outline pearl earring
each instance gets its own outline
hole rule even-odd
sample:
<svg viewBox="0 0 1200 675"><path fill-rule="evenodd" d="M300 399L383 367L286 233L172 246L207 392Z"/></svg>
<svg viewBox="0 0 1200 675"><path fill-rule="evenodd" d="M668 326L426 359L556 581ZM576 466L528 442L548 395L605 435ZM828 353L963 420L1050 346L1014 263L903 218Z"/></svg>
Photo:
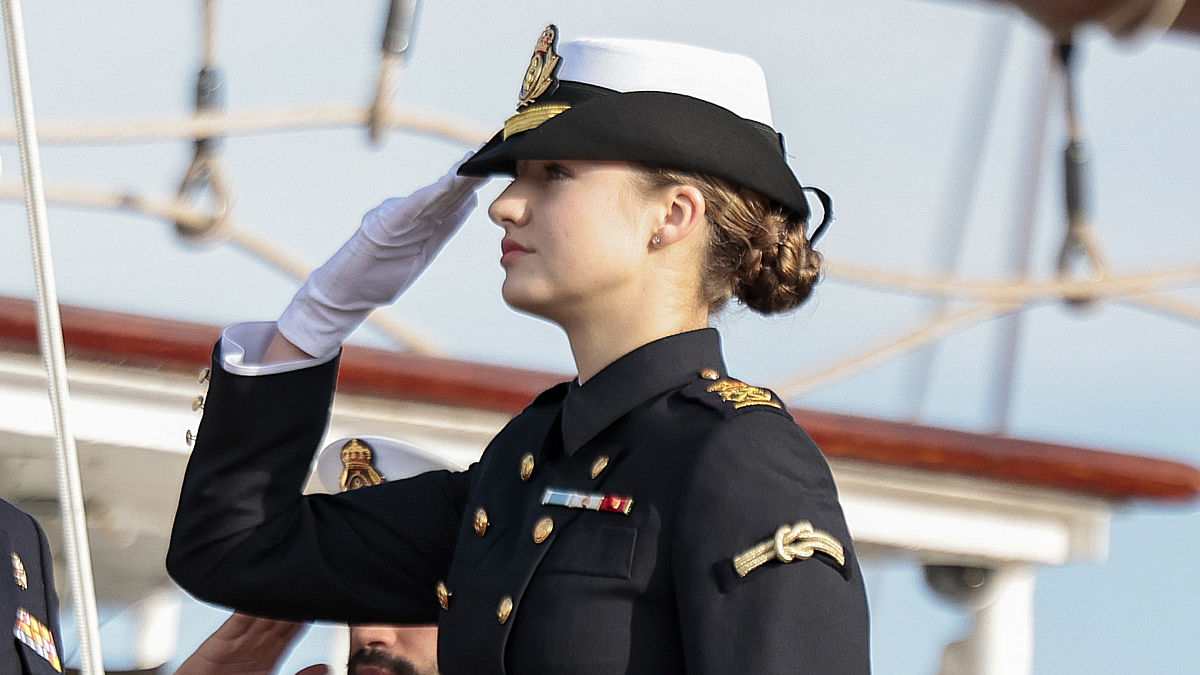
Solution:
<svg viewBox="0 0 1200 675"><path fill-rule="evenodd" d="M659 235L654 235L652 238L652 244L657 245L661 244L661 239Z"/></svg>

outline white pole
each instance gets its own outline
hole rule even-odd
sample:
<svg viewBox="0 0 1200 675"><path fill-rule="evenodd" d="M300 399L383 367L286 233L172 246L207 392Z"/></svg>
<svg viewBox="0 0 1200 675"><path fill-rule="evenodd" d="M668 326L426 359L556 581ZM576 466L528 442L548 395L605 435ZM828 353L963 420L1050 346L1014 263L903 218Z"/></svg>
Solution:
<svg viewBox="0 0 1200 675"><path fill-rule="evenodd" d="M40 166L23 24L19 0L3 0L3 12L25 193L38 294L38 323L41 351L48 374L49 395L56 429L56 450L59 496L73 600L80 641L81 672L87 675L103 675L97 611L75 441L69 427L67 410L69 401L62 330L51 262L49 236Z"/></svg>
<svg viewBox="0 0 1200 675"><path fill-rule="evenodd" d="M1012 564L998 566L989 582L991 599L987 604L976 611L974 618L973 640L977 671L981 675L1024 675L1032 672L1033 658L1033 604L1035 572L1031 566Z"/></svg>
<svg viewBox="0 0 1200 675"><path fill-rule="evenodd" d="M1013 562L986 569L954 566L926 566L925 572L926 581L935 592L969 612L971 620L969 630L962 638L950 643L944 648L937 675L1028 675L1032 672L1033 656L1033 606L1036 569L1031 565Z"/></svg>

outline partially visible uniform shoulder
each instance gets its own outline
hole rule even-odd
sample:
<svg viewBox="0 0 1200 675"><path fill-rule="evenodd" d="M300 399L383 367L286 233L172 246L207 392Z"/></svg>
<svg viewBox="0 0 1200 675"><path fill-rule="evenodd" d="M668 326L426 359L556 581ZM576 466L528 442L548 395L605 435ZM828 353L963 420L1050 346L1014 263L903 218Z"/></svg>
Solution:
<svg viewBox="0 0 1200 675"><path fill-rule="evenodd" d="M527 407L527 409L540 408L540 407L557 405L563 401L569 389L570 382L562 382L540 393Z"/></svg>
<svg viewBox="0 0 1200 675"><path fill-rule="evenodd" d="M707 379L701 376L696 381L685 386L680 392L684 397L698 402L726 418L738 416L753 411L772 411L791 420L791 416L782 401L775 393L768 389L747 384L739 380L727 377L719 377L715 379Z"/></svg>
<svg viewBox="0 0 1200 675"><path fill-rule="evenodd" d="M829 472L825 459L816 445L804 430L797 424L780 398L769 389L753 386L736 379L726 377L689 384L681 391L682 395L701 405L720 420L709 430L703 453L712 461L722 464L730 461L735 455L738 462L754 462L753 458L771 457L773 461L780 461L785 457L806 467L801 473L824 484Z"/></svg>
<svg viewBox="0 0 1200 675"><path fill-rule="evenodd" d="M15 506L4 500L0 500L0 524L7 530L24 533L41 531L40 525L31 516Z"/></svg>

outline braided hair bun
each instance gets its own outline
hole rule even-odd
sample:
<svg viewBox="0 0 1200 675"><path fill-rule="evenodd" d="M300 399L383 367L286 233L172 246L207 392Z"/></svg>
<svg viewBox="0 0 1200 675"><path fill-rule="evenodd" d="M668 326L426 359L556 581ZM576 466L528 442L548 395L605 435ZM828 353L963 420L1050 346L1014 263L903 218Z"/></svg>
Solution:
<svg viewBox="0 0 1200 675"><path fill-rule="evenodd" d="M806 222L751 190L740 188L718 178L670 169L650 168L645 171L645 188L652 190L680 184L695 185L706 200L705 214L710 227L702 290L710 312L716 312L732 297L736 297L749 308L761 314L781 313L796 308L807 299L820 276L822 256L811 247L806 231Z"/></svg>

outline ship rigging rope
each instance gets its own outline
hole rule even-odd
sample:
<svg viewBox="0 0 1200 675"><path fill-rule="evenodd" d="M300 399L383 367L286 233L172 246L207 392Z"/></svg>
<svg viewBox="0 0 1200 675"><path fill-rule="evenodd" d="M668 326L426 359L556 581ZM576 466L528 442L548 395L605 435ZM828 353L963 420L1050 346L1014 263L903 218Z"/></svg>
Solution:
<svg viewBox="0 0 1200 675"><path fill-rule="evenodd" d="M938 341L975 324L1019 311L1025 307L1024 303L1002 302L986 302L960 311L942 314L906 334L866 350L860 351L839 363L823 368L816 372L775 386L776 393L785 401L792 401L806 394L838 381L866 371L889 360Z"/></svg>
<svg viewBox="0 0 1200 675"><path fill-rule="evenodd" d="M47 187L44 193L47 201L58 205L132 212L201 228L215 217L176 199L154 199L117 191L68 187ZM230 219L219 233L233 245L302 283L312 270L297 258L264 238L245 229ZM371 314L367 321L396 341L417 353L433 356L443 356L447 354L430 340L381 309ZM0 200L21 198L20 186L10 183L0 183Z"/></svg>
<svg viewBox="0 0 1200 675"><path fill-rule="evenodd" d="M316 128L361 127L369 122L371 107L348 104L328 104L319 106L304 106L254 112L230 113L205 113L138 121L74 122L43 123L39 129L39 139L46 144L118 144L251 134ZM470 147L476 147L492 135L489 130L462 122L447 120L444 116L399 106L385 111L383 121L388 129L402 129L439 138ZM12 142L17 138L13 127L0 128L0 142Z"/></svg>
<svg viewBox="0 0 1200 675"><path fill-rule="evenodd" d="M1083 297L1100 300L1165 291L1200 283L1200 266L1178 268L1092 281L1074 281L1066 280L1038 281L1025 279L1002 281L976 281L956 279L948 276L934 277L874 269L868 267L836 260L827 262L826 277L849 283L885 290L923 296L998 302L1026 302L1040 300L1060 300L1066 297Z"/></svg>
<svg viewBox="0 0 1200 675"><path fill-rule="evenodd" d="M827 257L824 275L828 278L850 284L927 297L996 302L1025 302L1083 296L1100 300L1144 295L1200 284L1200 265L1089 281L1049 280L963 280L948 276L929 276L877 269ZM44 191L47 201L60 205L115 210L125 210L169 220L201 225L212 219L212 215L172 199L154 199L114 190L59 186L50 186ZM234 244L264 259L278 269L299 280L306 278L310 271L304 264L258 237L234 228L229 234ZM22 192L17 184L0 182L0 200L19 199Z"/></svg>
<svg viewBox="0 0 1200 675"><path fill-rule="evenodd" d="M103 675L103 669L98 614L76 444L70 424L69 406L70 402L62 328L53 271L47 218L22 16L19 0L3 0L3 15L24 186L24 199L28 215L30 238L37 289L38 331L41 354L47 370L49 398L56 435L56 462L59 501L78 636L82 672L86 675Z"/></svg>
<svg viewBox="0 0 1200 675"><path fill-rule="evenodd" d="M1027 309L1033 301L1017 302L999 300L979 303L956 312L938 316L935 320L927 322L905 334L868 349L858 351L846 359L799 378L792 379L774 387L783 400L794 400L808 393L863 372L900 356L941 340L957 332L986 321L1012 315ZM1118 301L1144 310L1153 311L1200 325L1200 306L1167 296L1129 295L1113 298Z"/></svg>

